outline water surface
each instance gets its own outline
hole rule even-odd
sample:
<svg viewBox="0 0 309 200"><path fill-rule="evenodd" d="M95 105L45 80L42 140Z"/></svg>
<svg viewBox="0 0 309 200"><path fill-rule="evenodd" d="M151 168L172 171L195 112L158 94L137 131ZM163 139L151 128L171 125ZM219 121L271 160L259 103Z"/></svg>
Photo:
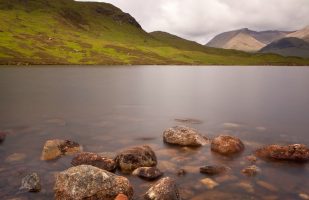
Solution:
<svg viewBox="0 0 309 200"><path fill-rule="evenodd" d="M309 164L273 163L258 160L257 164L263 171L255 177L249 178L241 174L241 169L250 165L244 158L261 145L276 143L284 144L293 143L309 144L309 68L299 67L200 67L172 66L158 67L154 66L124 67L55 67L40 66L35 68L0 68L0 130L10 133L4 142L0 145L0 199L9 199L18 197L22 199L53 199L53 174L69 168L72 157L64 157L52 162L40 161L41 150L46 140L56 138L73 140L83 145L86 152L115 152L121 149L142 144L150 144L157 154L160 168L165 172L165 176L170 176L176 179L184 199L299 199L299 193L309 193ZM188 119L198 119L201 123L187 124L211 138L222 133L227 133L241 138L246 143L246 149L243 154L233 158L222 157L210 152L209 146L196 149L175 147L162 144L162 134L164 129L184 123L176 119ZM207 164L223 164L232 168L232 172L227 176L209 177L219 183L219 186L211 190L199 181L208 177L198 173L199 167ZM38 172L42 179L43 190L37 194L20 193L18 189L23 176L30 172ZM151 183L127 175L135 189L135 199L141 199L141 195L147 191ZM175 172L182 167L189 172L184 176L178 177ZM275 187L269 188L260 185L265 182ZM14 161L14 156L24 158Z"/></svg>

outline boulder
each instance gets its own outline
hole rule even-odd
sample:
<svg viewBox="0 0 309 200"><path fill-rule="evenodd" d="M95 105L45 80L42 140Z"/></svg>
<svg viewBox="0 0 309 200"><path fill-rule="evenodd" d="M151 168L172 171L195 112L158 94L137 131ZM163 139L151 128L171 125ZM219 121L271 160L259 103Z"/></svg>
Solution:
<svg viewBox="0 0 309 200"><path fill-rule="evenodd" d="M99 199L109 200L113 200L120 194L127 195L128 199L132 199L133 193L133 189L130 183L127 178L116 175L105 170L100 169L96 167L88 165L82 165L73 167L56 175L55 186L54 185L55 197L56 200L82 200L86 199L90 200Z"/></svg>
<svg viewBox="0 0 309 200"><path fill-rule="evenodd" d="M0 143L4 142L5 139L7 134L5 132L1 132L0 130Z"/></svg>
<svg viewBox="0 0 309 200"><path fill-rule="evenodd" d="M165 130L163 134L163 139L165 143L183 146L202 146L206 144L208 140L200 134L197 131L197 130L184 126L175 126L177 127L170 128Z"/></svg>
<svg viewBox="0 0 309 200"><path fill-rule="evenodd" d="M81 153L80 153L74 157L71 163L73 166L84 165L91 165L111 172L115 171L116 167L116 162L112 159L104 157L99 154L87 152L83 152Z"/></svg>
<svg viewBox="0 0 309 200"><path fill-rule="evenodd" d="M148 180L153 180L158 178L164 174L156 167L141 167L136 169L135 169L132 174Z"/></svg>
<svg viewBox="0 0 309 200"><path fill-rule="evenodd" d="M255 165L251 165L253 166L250 166L242 170L242 173L247 176L254 176L258 174L260 172L261 172L260 168Z"/></svg>
<svg viewBox="0 0 309 200"><path fill-rule="evenodd" d="M305 162L309 161L309 150L307 146L302 144L293 144L291 145L287 145L283 146L279 145L270 145L263 148L257 150L256 152L256 156L265 159L282 160L300 162Z"/></svg>
<svg viewBox="0 0 309 200"><path fill-rule="evenodd" d="M82 151L82 147L77 143L72 141L66 140L62 140L57 139L53 140L50 140L46 141L46 142L43 149L41 157L41 160L52 160L58 158L63 155L72 155L74 154Z"/></svg>
<svg viewBox="0 0 309 200"><path fill-rule="evenodd" d="M121 152L116 156L116 161L121 170L125 172L130 172L140 167L152 167L157 165L157 158L154 152L151 148L151 147L145 145L145 146L132 147Z"/></svg>
<svg viewBox="0 0 309 200"><path fill-rule="evenodd" d="M171 178L167 177L161 179L156 183L146 192L145 196L144 196L146 200L179 200L181 199L179 194L178 187L177 188L175 181Z"/></svg>
<svg viewBox="0 0 309 200"><path fill-rule="evenodd" d="M39 192L41 190L41 186L40 179L37 173L34 173L30 174L26 176L22 179L22 181L21 185L20 190L25 190L29 192Z"/></svg>
<svg viewBox="0 0 309 200"><path fill-rule="evenodd" d="M243 142L239 139L235 137L226 135L220 135L212 140L211 145L211 150L218 153L223 155L227 155L236 154L241 152L244 150L244 146Z"/></svg>
<svg viewBox="0 0 309 200"><path fill-rule="evenodd" d="M208 166L201 167L200 170L201 173L209 175L216 175L221 174L227 172L229 168L224 166L212 165L214 166L206 165Z"/></svg>

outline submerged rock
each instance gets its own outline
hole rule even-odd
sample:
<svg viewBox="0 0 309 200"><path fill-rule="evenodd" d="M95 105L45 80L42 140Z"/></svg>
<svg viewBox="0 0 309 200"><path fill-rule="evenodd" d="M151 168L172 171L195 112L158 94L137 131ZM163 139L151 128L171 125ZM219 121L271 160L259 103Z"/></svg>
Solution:
<svg viewBox="0 0 309 200"><path fill-rule="evenodd" d="M175 181L171 178L167 177L161 179L150 188L144 196L146 200L179 200L181 199L179 194L178 187L177 188Z"/></svg>
<svg viewBox="0 0 309 200"><path fill-rule="evenodd" d="M211 150L215 152L219 153L223 155L229 155L239 153L243 151L244 150L244 146L243 142L239 139L235 137L226 135L220 135L212 140L211 145Z"/></svg>
<svg viewBox="0 0 309 200"><path fill-rule="evenodd" d="M140 177L145 179L152 180L156 179L163 175L163 173L156 167L142 167L135 169L132 174Z"/></svg>
<svg viewBox="0 0 309 200"><path fill-rule="evenodd" d="M105 170L100 169L96 167L88 165L82 165L70 168L56 175L56 179L54 188L56 200L71 200L96 199L113 200L120 194L127 195L128 199L132 199L133 193L133 189L130 183L127 178L116 175Z"/></svg>
<svg viewBox="0 0 309 200"><path fill-rule="evenodd" d="M199 181L204 184L208 189L212 189L218 186L219 184L213 180L209 178L206 178Z"/></svg>
<svg viewBox="0 0 309 200"><path fill-rule="evenodd" d="M71 163L73 166L84 165L91 165L111 172L115 170L117 166L116 167L116 162L112 159L104 157L99 154L87 152L82 152L74 157Z"/></svg>
<svg viewBox="0 0 309 200"><path fill-rule="evenodd" d="M145 145L146 146L141 146L130 148L119 153L116 158L116 161L121 170L126 172L130 172L140 167L152 167L157 165L157 159L155 154L153 150L149 146Z"/></svg>
<svg viewBox="0 0 309 200"><path fill-rule="evenodd" d="M212 165L214 166L206 165L208 166L201 167L200 170L201 173L211 175L216 175L221 174L227 172L229 168L224 166Z"/></svg>
<svg viewBox="0 0 309 200"><path fill-rule="evenodd" d="M253 155L249 155L251 156L247 156L246 159L248 162L252 163L252 164L257 162L257 157Z"/></svg>
<svg viewBox="0 0 309 200"><path fill-rule="evenodd" d="M41 157L41 160L52 160L58 158L63 155L71 155L82 151L82 148L78 143L67 140L62 140L57 139L53 140L50 140L46 141L46 142L43 149Z"/></svg>
<svg viewBox="0 0 309 200"><path fill-rule="evenodd" d="M21 185L20 190L25 190L31 192L39 192L41 190L41 186L40 179L37 173L34 173L30 174L26 176L22 179L22 181Z"/></svg>
<svg viewBox="0 0 309 200"><path fill-rule="evenodd" d="M22 161L26 158L26 154L20 153L14 153L10 155L6 158L6 162L17 162Z"/></svg>
<svg viewBox="0 0 309 200"><path fill-rule="evenodd" d="M300 144L294 144L290 145L283 146L279 145L270 145L260 149L256 151L256 155L261 158L267 159L282 160L290 161L303 162L309 161L309 150L306 145Z"/></svg>
<svg viewBox="0 0 309 200"><path fill-rule="evenodd" d="M255 165L251 165L253 166L250 166L242 170L242 173L246 175L247 176L254 176L258 174L260 171L261 173L261 169Z"/></svg>
<svg viewBox="0 0 309 200"><path fill-rule="evenodd" d="M175 126L177 127L170 128L164 131L163 136L164 143L165 142L171 144L183 146L202 146L206 144L208 140L205 138L194 129L184 126Z"/></svg>
<svg viewBox="0 0 309 200"><path fill-rule="evenodd" d="M7 134L5 132L1 132L0 130L0 143L4 142L5 139Z"/></svg>

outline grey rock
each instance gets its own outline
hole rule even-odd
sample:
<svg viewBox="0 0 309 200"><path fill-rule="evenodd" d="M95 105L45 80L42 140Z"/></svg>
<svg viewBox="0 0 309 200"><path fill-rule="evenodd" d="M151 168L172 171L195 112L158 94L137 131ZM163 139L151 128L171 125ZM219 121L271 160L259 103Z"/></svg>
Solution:
<svg viewBox="0 0 309 200"><path fill-rule="evenodd" d="M26 176L22 179L22 181L21 185L20 190L25 190L31 192L39 192L41 190L41 186L40 179L37 173L34 173L30 174Z"/></svg>
<svg viewBox="0 0 309 200"><path fill-rule="evenodd" d="M56 175L56 179L54 188L55 196L55 200L94 200L96 199L113 200L120 194L124 194L130 199L132 199L133 193L133 189L130 183L126 177L118 176L105 170L100 169L96 167L88 165L81 165L79 166L70 168Z"/></svg>
<svg viewBox="0 0 309 200"><path fill-rule="evenodd" d="M161 179L150 188L144 196L146 200L179 200L181 199L179 194L178 187L177 188L175 181L171 178L167 177Z"/></svg>
<svg viewBox="0 0 309 200"><path fill-rule="evenodd" d="M148 180L153 180L158 178L164 174L156 167L141 167L136 169L135 169L132 174Z"/></svg>
<svg viewBox="0 0 309 200"><path fill-rule="evenodd" d="M200 134L199 134L197 130L184 126L176 126L172 128L170 128L165 130L163 134L163 139L165 143L183 146L202 146L207 144L208 140Z"/></svg>

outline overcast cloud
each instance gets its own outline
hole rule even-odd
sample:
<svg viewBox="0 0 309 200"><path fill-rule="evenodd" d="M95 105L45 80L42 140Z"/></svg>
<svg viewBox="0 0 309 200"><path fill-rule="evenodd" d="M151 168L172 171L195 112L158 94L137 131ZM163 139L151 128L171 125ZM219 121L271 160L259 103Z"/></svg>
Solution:
<svg viewBox="0 0 309 200"><path fill-rule="evenodd" d="M219 33L235 29L248 28L255 30L294 30L303 28L309 24L309 0L83 0L86 1L98 1L111 3L120 8L124 11L130 13L142 26L148 32L159 30L168 32L188 39L197 41L204 44L215 35Z"/></svg>

